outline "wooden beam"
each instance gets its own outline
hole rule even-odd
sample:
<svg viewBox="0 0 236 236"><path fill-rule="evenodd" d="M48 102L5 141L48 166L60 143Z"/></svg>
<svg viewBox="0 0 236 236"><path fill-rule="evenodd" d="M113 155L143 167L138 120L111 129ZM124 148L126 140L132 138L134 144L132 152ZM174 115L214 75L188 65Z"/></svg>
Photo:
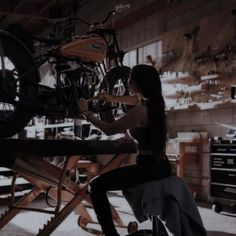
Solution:
<svg viewBox="0 0 236 236"><path fill-rule="evenodd" d="M45 3L42 5L38 5L37 7L39 10L39 14L46 14L45 12L53 5L58 1L56 0L50 0L52 1L47 1L46 5ZM34 18L30 18L24 25L25 27L29 27L35 20ZM47 19L44 20L48 20L49 16L48 12L47 15Z"/></svg>
<svg viewBox="0 0 236 236"><path fill-rule="evenodd" d="M46 5L45 3L42 5L43 6L39 8L40 15L41 14L42 14L47 10L53 5L56 4L57 0L50 0L52 1L47 1Z"/></svg>
<svg viewBox="0 0 236 236"><path fill-rule="evenodd" d="M21 5L16 5L15 8L12 8L10 1L3 1L1 0L0 3L0 14L4 15L21 17L25 17L37 19L43 20L48 19L48 16L44 15L41 14L39 10L39 9L36 8L36 4L35 4L28 2L23 5L20 2L19 4Z"/></svg>
<svg viewBox="0 0 236 236"><path fill-rule="evenodd" d="M12 6L12 10L15 12L19 10L23 5L24 7L25 1L26 0L17 0L19 1L14 1L14 5Z"/></svg>

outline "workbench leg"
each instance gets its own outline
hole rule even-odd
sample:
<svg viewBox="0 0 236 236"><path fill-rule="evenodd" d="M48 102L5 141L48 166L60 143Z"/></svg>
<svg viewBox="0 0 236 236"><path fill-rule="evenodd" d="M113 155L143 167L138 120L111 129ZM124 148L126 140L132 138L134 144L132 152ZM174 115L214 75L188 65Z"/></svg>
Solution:
<svg viewBox="0 0 236 236"><path fill-rule="evenodd" d="M82 201L84 199L84 195L86 194L87 189L88 188L84 189L79 193L77 193L75 197L67 204L66 204L62 210L53 217L51 219L44 227L43 229L40 229L38 234L36 235L39 236L47 236L51 234L64 220Z"/></svg>
<svg viewBox="0 0 236 236"><path fill-rule="evenodd" d="M21 198L15 205L15 206L20 207L25 207L29 204L40 194L42 190L40 188L36 187L34 187L31 191ZM2 214L0 220L0 229L1 229L9 222L19 213L20 209L10 208L9 209L5 211L6 212Z"/></svg>

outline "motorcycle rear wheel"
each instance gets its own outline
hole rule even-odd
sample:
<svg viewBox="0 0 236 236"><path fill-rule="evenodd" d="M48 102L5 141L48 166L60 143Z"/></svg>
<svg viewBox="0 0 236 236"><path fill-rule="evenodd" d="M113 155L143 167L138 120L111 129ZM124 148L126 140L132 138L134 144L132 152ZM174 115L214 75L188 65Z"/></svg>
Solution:
<svg viewBox="0 0 236 236"><path fill-rule="evenodd" d="M13 136L24 128L27 124L34 114L32 112L24 110L22 107L17 106L16 102L31 102L37 97L38 93L38 88L37 84L39 80L39 74L37 68L20 79L16 80L21 76L35 66L35 64L30 52L26 46L12 34L4 30L0 30L0 81L0 102L0 138L4 138Z"/></svg>

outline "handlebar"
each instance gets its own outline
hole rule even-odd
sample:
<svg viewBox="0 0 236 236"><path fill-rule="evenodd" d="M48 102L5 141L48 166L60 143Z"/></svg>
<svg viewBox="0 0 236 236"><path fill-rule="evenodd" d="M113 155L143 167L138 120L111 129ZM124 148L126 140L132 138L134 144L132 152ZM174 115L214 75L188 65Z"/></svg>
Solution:
<svg viewBox="0 0 236 236"><path fill-rule="evenodd" d="M96 28L94 27L99 26L101 27L109 20L112 15L114 16L116 13L120 13L129 8L130 8L130 4L122 5L124 4L118 4L120 5L116 5L114 10L110 11L107 15L102 21L98 22L91 23L86 21L82 19L77 17L71 18L72 17L63 18L53 19L49 20L49 22L56 23L66 23L64 22L72 23L78 21L82 23L91 27L92 28Z"/></svg>
<svg viewBox="0 0 236 236"><path fill-rule="evenodd" d="M113 17L116 13L120 13L129 8L130 8L130 4L122 5L124 4L118 4L120 5L116 5L114 10L111 10L103 20L99 22L90 23L83 20L79 18L75 18L78 20L87 25L93 26L102 25L106 23L113 14Z"/></svg>

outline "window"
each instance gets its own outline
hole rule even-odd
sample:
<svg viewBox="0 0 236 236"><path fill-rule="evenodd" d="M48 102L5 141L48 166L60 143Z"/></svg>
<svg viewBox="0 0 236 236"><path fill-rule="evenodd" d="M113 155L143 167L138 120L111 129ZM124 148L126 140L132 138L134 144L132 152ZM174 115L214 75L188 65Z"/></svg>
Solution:
<svg viewBox="0 0 236 236"><path fill-rule="evenodd" d="M157 41L150 44L144 46L127 52L124 57L124 65L131 67L138 64L152 64L147 58L148 54L149 55L155 64L156 61L156 67L161 62L162 52L162 41Z"/></svg>
<svg viewBox="0 0 236 236"><path fill-rule="evenodd" d="M162 55L162 41L158 41L153 43L152 43L138 49L138 63L141 64L146 64L146 63L150 64L150 62L151 61L147 60L147 56L151 56L152 60L158 62Z"/></svg>
<svg viewBox="0 0 236 236"><path fill-rule="evenodd" d="M137 49L133 50L132 50L126 53L124 57L124 65L131 67L135 66L136 64L137 66Z"/></svg>

